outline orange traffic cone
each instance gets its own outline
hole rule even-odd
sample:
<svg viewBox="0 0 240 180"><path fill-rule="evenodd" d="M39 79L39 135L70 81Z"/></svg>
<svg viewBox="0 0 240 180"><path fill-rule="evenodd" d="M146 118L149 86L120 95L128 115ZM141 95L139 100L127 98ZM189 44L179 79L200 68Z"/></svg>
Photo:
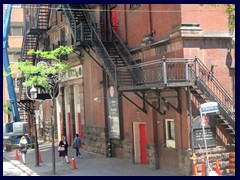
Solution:
<svg viewBox="0 0 240 180"><path fill-rule="evenodd" d="M41 155L39 149L38 151L39 163L42 163L42 160Z"/></svg>
<svg viewBox="0 0 240 180"><path fill-rule="evenodd" d="M216 173L220 176L221 176L220 165L219 167L219 162L220 161L216 160Z"/></svg>
<svg viewBox="0 0 240 180"><path fill-rule="evenodd" d="M19 160L19 158L18 149L16 147L15 154L15 160Z"/></svg>
<svg viewBox="0 0 240 180"><path fill-rule="evenodd" d="M71 169L72 170L77 169L76 166L76 164L74 158L72 158Z"/></svg>
<svg viewBox="0 0 240 180"><path fill-rule="evenodd" d="M205 176L205 157L203 153L202 156L202 176Z"/></svg>
<svg viewBox="0 0 240 180"><path fill-rule="evenodd" d="M194 176L197 176L197 170L196 157L195 153L194 152L192 156L193 162L193 172Z"/></svg>

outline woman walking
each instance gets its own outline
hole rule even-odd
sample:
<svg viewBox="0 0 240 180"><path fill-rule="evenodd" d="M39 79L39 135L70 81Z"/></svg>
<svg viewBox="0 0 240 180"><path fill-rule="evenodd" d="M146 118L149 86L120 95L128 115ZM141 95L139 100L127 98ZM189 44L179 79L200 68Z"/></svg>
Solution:
<svg viewBox="0 0 240 180"><path fill-rule="evenodd" d="M80 149L81 141L78 134L76 134L74 140L75 147L76 151L76 157L78 157L82 158L80 151Z"/></svg>
<svg viewBox="0 0 240 180"><path fill-rule="evenodd" d="M64 156L66 161L69 165L70 161L68 159L68 143L66 139L66 136L64 135L62 135L62 137L59 143L58 152L59 150L59 158L60 156L62 161L64 164Z"/></svg>
<svg viewBox="0 0 240 180"><path fill-rule="evenodd" d="M27 141L25 136L22 136L21 138L18 146L19 146L20 151L22 155L22 159L24 164L26 164L26 160L27 148Z"/></svg>

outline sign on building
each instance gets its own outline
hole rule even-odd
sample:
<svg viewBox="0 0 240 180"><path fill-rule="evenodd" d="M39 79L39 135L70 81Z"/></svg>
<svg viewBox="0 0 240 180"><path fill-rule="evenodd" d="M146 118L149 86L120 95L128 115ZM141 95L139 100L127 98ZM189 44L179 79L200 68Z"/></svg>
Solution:
<svg viewBox="0 0 240 180"><path fill-rule="evenodd" d="M108 125L109 137L115 139L119 139L121 138L120 129L119 110L118 94L116 88L114 86L110 86L108 90L107 91L107 95L108 113Z"/></svg>
<svg viewBox="0 0 240 180"><path fill-rule="evenodd" d="M204 123L204 127L206 140L208 148L209 147L215 147L216 145L216 130L215 125L216 127L216 123L214 120L212 116L208 116L206 115L202 118L199 116L194 119L192 124L193 134L193 147L194 149L205 148L203 132L202 125L202 123Z"/></svg>

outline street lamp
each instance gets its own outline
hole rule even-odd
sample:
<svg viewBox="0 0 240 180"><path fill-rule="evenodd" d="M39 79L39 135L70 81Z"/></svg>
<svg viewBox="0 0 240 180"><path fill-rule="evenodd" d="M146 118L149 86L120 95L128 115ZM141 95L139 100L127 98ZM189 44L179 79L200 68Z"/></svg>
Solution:
<svg viewBox="0 0 240 180"><path fill-rule="evenodd" d="M39 162L38 149L38 144L37 131L36 120L35 113L33 113L34 123L35 139L34 143L35 141L35 166L39 166ZM37 97L37 90L33 85L32 88L30 90L30 94L31 98L33 101L33 110L35 110L35 101Z"/></svg>

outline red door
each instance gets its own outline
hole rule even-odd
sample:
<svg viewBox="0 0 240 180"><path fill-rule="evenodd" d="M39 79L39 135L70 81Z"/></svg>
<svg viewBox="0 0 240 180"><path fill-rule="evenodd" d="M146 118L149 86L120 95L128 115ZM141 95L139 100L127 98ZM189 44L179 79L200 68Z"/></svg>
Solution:
<svg viewBox="0 0 240 180"><path fill-rule="evenodd" d="M111 9L111 17L112 25L115 31L118 33L118 21L116 8L112 8L114 9Z"/></svg>
<svg viewBox="0 0 240 180"><path fill-rule="evenodd" d="M141 164L147 164L147 160L146 145L146 125L144 124L139 124L140 132L140 149L141 155L140 153Z"/></svg>

